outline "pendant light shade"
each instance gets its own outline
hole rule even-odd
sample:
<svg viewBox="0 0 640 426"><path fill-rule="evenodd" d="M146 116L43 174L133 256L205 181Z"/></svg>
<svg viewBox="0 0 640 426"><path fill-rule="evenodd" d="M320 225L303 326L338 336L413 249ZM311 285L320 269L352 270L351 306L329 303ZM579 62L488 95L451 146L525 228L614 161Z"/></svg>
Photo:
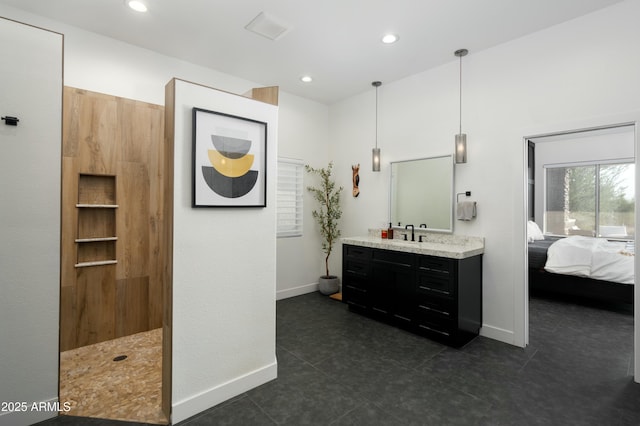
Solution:
<svg viewBox="0 0 640 426"><path fill-rule="evenodd" d="M455 163L467 163L467 151L466 134L462 133L462 63L462 57L468 54L468 49L459 49L454 52L454 55L460 58L459 87L459 92L460 96L459 101L459 133L455 135Z"/></svg>
<svg viewBox="0 0 640 426"><path fill-rule="evenodd" d="M381 171L380 170L380 148L377 148L377 147L372 149L372 171L377 172Z"/></svg>
<svg viewBox="0 0 640 426"><path fill-rule="evenodd" d="M455 135L455 159L456 163L466 163L466 134L460 133Z"/></svg>
<svg viewBox="0 0 640 426"><path fill-rule="evenodd" d="M379 81L375 81L370 84L375 87L376 97L376 101L375 110L376 114L375 119L375 129L376 133L375 140L375 148L372 149L372 171L376 172L380 172L380 164L381 160L380 153L380 148L378 148L378 88L382 83Z"/></svg>

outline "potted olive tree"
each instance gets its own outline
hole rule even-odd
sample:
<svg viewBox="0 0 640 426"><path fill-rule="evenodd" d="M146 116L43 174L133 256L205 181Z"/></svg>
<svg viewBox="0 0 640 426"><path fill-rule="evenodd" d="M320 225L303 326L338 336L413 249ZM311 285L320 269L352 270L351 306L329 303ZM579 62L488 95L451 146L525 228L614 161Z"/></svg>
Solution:
<svg viewBox="0 0 640 426"><path fill-rule="evenodd" d="M340 235L340 231L338 227L338 222L342 214L340 203L340 194L343 188L342 187L336 188L336 185L331 176L333 164L331 161L326 168L322 168L316 169L306 164L305 167L308 173L316 175L320 178L320 185L316 187L314 186L307 186L307 190L311 192L314 198L319 204L319 209L313 211L312 215L319 226L322 239L322 250L325 254L325 274L319 278L319 291L323 294L328 295L338 292L339 288L339 278L335 275L331 275L329 269L329 258L336 243Z"/></svg>

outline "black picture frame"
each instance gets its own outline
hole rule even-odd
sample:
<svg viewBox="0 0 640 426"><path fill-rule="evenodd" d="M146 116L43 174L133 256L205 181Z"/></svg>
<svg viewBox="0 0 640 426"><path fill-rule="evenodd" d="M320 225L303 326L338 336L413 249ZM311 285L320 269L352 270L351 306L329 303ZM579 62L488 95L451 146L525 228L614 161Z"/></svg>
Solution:
<svg viewBox="0 0 640 426"><path fill-rule="evenodd" d="M194 107L193 112L192 179L192 207L267 207L267 123L252 119Z"/></svg>

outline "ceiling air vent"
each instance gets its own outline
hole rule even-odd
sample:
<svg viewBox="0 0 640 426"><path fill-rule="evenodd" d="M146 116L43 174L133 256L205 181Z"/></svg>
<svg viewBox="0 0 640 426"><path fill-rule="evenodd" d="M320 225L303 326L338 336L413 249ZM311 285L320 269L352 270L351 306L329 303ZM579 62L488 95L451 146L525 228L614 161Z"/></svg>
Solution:
<svg viewBox="0 0 640 426"><path fill-rule="evenodd" d="M250 23L245 26L245 29L274 41L277 40L286 34L291 29L272 16L261 11Z"/></svg>

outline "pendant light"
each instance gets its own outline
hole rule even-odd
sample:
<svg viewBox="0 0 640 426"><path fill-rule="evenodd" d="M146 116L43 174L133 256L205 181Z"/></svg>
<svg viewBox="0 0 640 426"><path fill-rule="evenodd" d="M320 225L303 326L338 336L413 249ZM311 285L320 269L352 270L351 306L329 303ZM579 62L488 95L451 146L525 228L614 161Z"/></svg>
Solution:
<svg viewBox="0 0 640 426"><path fill-rule="evenodd" d="M380 172L380 150L378 147L378 88L382 83L379 81L375 81L371 83L375 88L376 100L376 104L375 108L376 112L375 124L376 128L375 127L376 132L375 141L375 148L372 149L372 171L376 172Z"/></svg>
<svg viewBox="0 0 640 426"><path fill-rule="evenodd" d="M466 134L462 133L462 64L462 57L468 54L468 49L459 49L454 52L454 55L460 58L459 87L460 98L459 105L459 133L455 135L455 163L466 163L467 159L467 155Z"/></svg>

